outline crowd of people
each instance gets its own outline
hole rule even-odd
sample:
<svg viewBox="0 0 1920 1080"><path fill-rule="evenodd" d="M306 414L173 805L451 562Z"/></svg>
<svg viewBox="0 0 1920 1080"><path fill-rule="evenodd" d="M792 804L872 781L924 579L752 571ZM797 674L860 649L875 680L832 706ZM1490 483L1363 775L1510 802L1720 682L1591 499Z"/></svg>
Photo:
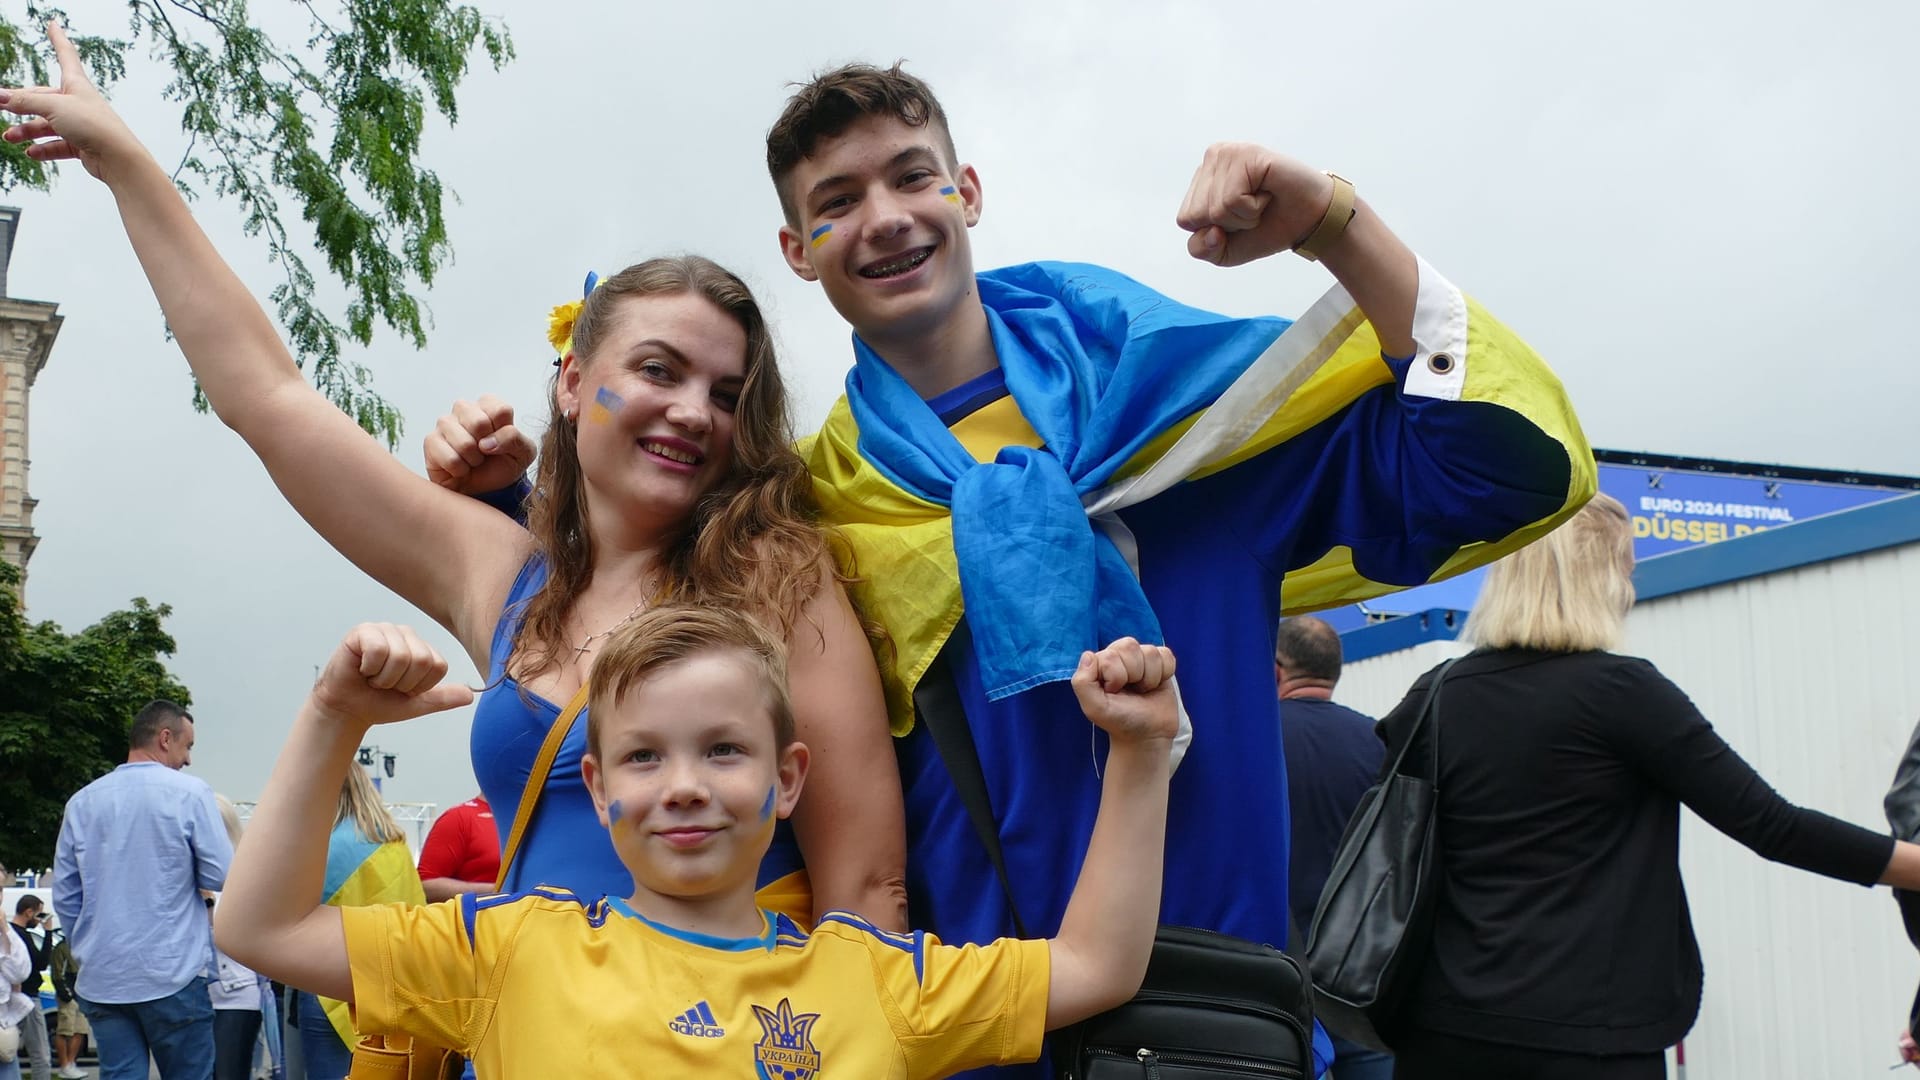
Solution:
<svg viewBox="0 0 1920 1080"><path fill-rule="evenodd" d="M22 895L12 921L30 973L17 986L30 1002L39 997L43 971L49 971L59 1004L52 1042L37 1006L19 1017L21 1075L29 1080L82 1077L77 1060L86 1037L97 1040L102 1071L145 1073L148 1058L166 1075L209 1075L215 1080L285 1079L289 1059L299 1077L345 1076L355 1033L344 1003L270 981L214 944L209 961L200 963L243 827L236 805L186 773L195 737L192 713L171 702L154 701L132 720L127 762L71 799L63 824L52 887L101 979L79 980L70 936L55 934L56 918L37 894ZM458 805L436 819L415 866L404 831L385 807L368 773L357 767L343 772L324 850L327 873L317 895L335 906L427 902L429 881L447 895L493 890L499 849L483 799ZM157 940L146 927L168 927Z"/></svg>
<svg viewBox="0 0 1920 1080"><path fill-rule="evenodd" d="M1446 683L1443 828L1449 886L1392 1061L1315 1032L1313 1074L1636 1076L1692 1021L1699 981L1672 840L1680 801L1765 853L1837 877L1920 888L1920 850L1783 804L1648 665L1609 655L1631 595L1629 541L1558 381L1523 342L1405 246L1346 179L1249 143L1208 148L1176 215L1194 257L1229 267L1291 251L1323 264L1339 285L1300 320L1229 318L1183 305L1101 267L1047 262L976 273L968 233L983 220L983 180L959 155L933 90L903 69L848 64L803 84L765 138L785 264L821 290L854 330L853 370L820 433L796 445L770 328L741 278L697 254L654 258L598 279L550 320L558 363L539 447L494 398L460 403L427 440L427 479L404 467L303 380L267 316L200 230L168 176L96 91L57 26L60 86L0 92L29 157L77 160L112 190L130 241L206 398L322 538L451 633L487 682L478 692L443 681L448 663L405 627L370 623L347 634L304 703L243 841L207 786L183 774L195 737L187 710L158 701L133 720L128 762L74 796L62 826L54 883L105 1078L247 1076L259 1032L287 1027L310 1080L346 1077L354 1055L445 1049L481 1077L593 1074L1049 1075L1046 1034L1121 1005L1140 987L1157 924L1191 926L1281 946L1304 924L1342 825L1382 761L1381 736L1331 702L1339 638L1281 613L1346 603L1499 559L1470 632L1482 647ZM353 755L370 726L472 703L476 800L445 815L416 866ZM991 804L982 825L934 728L967 733ZM1608 919L1641 936L1641 952L1598 975L1584 950L1613 948ZM1423 680L1379 728L1387 747L1431 688ZM1650 994L1638 981L1692 958L1693 981ZM1550 803L1545 832L1499 827ZM294 989L283 1022L270 980Z"/></svg>

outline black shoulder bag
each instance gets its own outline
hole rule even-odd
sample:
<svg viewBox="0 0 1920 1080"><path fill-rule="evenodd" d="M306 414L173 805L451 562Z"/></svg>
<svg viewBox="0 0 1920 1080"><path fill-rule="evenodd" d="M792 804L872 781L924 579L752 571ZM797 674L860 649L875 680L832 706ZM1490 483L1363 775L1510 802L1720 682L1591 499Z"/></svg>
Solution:
<svg viewBox="0 0 1920 1080"><path fill-rule="evenodd" d="M1205 930L1163 926L1158 931L1142 988L1132 1001L1051 1036L1054 1069L1064 1080L1115 1080L1136 1077L1172 1080L1261 1077L1302 1078L1311 1077L1313 1012L1309 984L1299 963L1272 947ZM915 710L932 737L1002 885L1017 934L1028 937L1011 886L979 758L943 652L914 690ZM948 648L965 637L958 631Z"/></svg>
<svg viewBox="0 0 1920 1080"><path fill-rule="evenodd" d="M1310 926L1306 951L1319 1017L1329 1030L1350 1041L1380 1049L1389 1048L1382 1031L1390 1025L1429 943L1439 867L1436 841L1440 723L1438 704L1441 685L1457 658L1437 669L1423 704L1383 780L1366 792L1343 834ZM1402 770L1425 728L1427 772L1419 777Z"/></svg>

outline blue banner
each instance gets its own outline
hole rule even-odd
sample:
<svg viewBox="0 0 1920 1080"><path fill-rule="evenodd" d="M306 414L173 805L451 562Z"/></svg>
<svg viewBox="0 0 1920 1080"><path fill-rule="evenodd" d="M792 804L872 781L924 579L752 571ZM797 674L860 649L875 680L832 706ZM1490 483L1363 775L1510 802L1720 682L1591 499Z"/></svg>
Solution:
<svg viewBox="0 0 1920 1080"><path fill-rule="evenodd" d="M1913 493L1910 489L1841 483L1789 480L1604 463L1599 466L1599 488L1625 505L1632 520L1636 560L1643 560L1670 552L1731 539ZM1438 609L1470 610L1486 571L1476 570L1449 580L1384 596L1360 605L1322 612L1317 615L1342 632L1388 617Z"/></svg>
<svg viewBox="0 0 1920 1080"><path fill-rule="evenodd" d="M1604 464L1600 468L1600 488L1622 502L1632 516L1636 558L1643 559L1676 550L1729 539L1908 494L1905 490L1844 484L1805 482Z"/></svg>

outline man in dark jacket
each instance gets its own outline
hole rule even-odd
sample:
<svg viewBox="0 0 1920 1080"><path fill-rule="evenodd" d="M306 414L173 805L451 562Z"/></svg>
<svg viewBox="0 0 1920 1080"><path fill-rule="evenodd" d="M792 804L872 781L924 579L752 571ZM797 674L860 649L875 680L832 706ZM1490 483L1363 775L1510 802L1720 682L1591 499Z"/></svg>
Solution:
<svg viewBox="0 0 1920 1080"><path fill-rule="evenodd" d="M43 923L46 916L45 903L39 897L29 894L18 899L15 913L11 920L12 931L24 942L29 954L32 970L20 984L21 991L35 1002L35 1006L20 1023L21 1054L30 1065L32 1080L50 1080L52 1073L51 1055L44 1014L39 1007L39 992L43 981L41 973L48 964L47 936Z"/></svg>
<svg viewBox="0 0 1920 1080"><path fill-rule="evenodd" d="M1274 664L1279 698L1292 830L1289 897L1291 916L1303 932L1308 929L1345 826L1383 765L1384 745L1374 731L1375 720L1330 700L1342 668L1343 656L1339 634L1323 620L1302 616L1283 620L1278 626ZM1392 1075L1392 1056L1335 1037L1332 1080L1388 1080Z"/></svg>

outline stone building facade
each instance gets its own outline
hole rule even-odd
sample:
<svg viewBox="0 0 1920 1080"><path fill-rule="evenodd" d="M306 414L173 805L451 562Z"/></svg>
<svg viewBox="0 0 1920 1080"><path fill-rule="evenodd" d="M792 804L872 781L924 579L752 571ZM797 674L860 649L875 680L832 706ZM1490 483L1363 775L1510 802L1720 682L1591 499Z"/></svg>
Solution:
<svg viewBox="0 0 1920 1080"><path fill-rule="evenodd" d="M56 303L14 299L7 289L6 273L20 216L18 208L0 207L0 557L24 570L38 541L31 524L35 502L28 490L29 391L45 364L63 321Z"/></svg>

